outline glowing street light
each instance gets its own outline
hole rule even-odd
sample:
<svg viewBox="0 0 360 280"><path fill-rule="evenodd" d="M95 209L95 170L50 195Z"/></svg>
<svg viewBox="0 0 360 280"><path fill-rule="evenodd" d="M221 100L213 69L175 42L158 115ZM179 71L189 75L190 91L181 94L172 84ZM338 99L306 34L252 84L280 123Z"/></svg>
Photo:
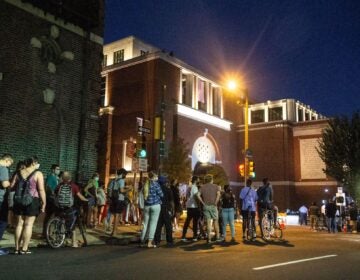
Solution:
<svg viewBox="0 0 360 280"><path fill-rule="evenodd" d="M245 100L245 114L244 123L245 127L244 140L244 171L245 177L244 186L246 186L246 181L248 177L248 154L249 144L248 125L248 110L249 112L248 103L248 90L245 88L241 90ZM237 81L233 80L229 80L227 84L227 86L230 91L234 91L238 88Z"/></svg>

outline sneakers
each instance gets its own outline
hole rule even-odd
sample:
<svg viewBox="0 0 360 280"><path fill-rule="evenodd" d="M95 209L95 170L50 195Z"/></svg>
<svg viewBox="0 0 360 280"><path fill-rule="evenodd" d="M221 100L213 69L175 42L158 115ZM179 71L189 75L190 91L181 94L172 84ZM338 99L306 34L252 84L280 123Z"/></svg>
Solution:
<svg viewBox="0 0 360 280"><path fill-rule="evenodd" d="M189 241L185 238L182 238L181 240L182 242L186 242Z"/></svg>
<svg viewBox="0 0 360 280"><path fill-rule="evenodd" d="M231 238L230 242L235 242L236 241L234 237L232 238Z"/></svg>
<svg viewBox="0 0 360 280"><path fill-rule="evenodd" d="M193 242L197 242L199 240L197 238L193 238L192 240Z"/></svg>
<svg viewBox="0 0 360 280"><path fill-rule="evenodd" d="M6 249L0 249L0 256L3 255L8 255L9 253L10 252Z"/></svg>

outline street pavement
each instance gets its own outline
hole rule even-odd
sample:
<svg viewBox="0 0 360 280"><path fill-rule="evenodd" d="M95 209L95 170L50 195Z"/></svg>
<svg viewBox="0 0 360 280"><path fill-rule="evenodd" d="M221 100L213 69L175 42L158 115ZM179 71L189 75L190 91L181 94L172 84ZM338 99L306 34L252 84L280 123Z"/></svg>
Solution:
<svg viewBox="0 0 360 280"><path fill-rule="evenodd" d="M181 231L175 231L176 242L174 247L167 247L164 241L159 248L149 249L139 248L137 243L130 242L132 238L137 237L139 228L135 226L120 226L118 240L128 240L124 242L112 242L110 237L100 229L89 231L88 235L91 239L90 246L76 249L70 248L51 249L43 246L36 248L36 239L33 244L32 255L22 256L14 255L0 256L1 279L23 279L26 272L26 279L177 279L327 279L360 279L360 234L342 233L330 234L325 231L313 232L306 227L294 226L288 226L285 230L284 239L268 242L258 239L254 242L242 241L241 236L241 224L237 222L236 227L237 233L235 242L214 243L209 245L203 240L196 242L180 242Z"/></svg>

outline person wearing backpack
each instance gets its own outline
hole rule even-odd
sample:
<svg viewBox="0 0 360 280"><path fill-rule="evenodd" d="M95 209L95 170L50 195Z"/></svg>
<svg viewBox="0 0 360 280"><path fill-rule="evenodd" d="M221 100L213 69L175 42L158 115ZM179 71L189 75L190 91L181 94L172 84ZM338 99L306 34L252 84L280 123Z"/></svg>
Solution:
<svg viewBox="0 0 360 280"><path fill-rule="evenodd" d="M112 236L117 233L118 219L121 214L122 214L126 207L125 195L127 191L131 190L125 186L125 178L128 172L123 168L122 168L118 170L117 169L116 176L109 184L108 189L108 195L110 203L110 212L114 217L113 229L110 235Z"/></svg>
<svg viewBox="0 0 360 280"><path fill-rule="evenodd" d="M54 192L55 198L55 204L60 211L66 211L71 209L73 211L74 215L78 215L80 210L75 207L75 200L78 199L85 202L89 201L81 194L79 186L72 182L72 177L70 171L64 171L62 175L62 181L56 188ZM75 226L72 232L72 247L75 248L79 247L78 242L77 244Z"/></svg>
<svg viewBox="0 0 360 280"><path fill-rule="evenodd" d="M8 194L9 192L7 191L10 186L10 179L9 172L8 168L13 164L13 159L11 155L9 154L5 154L0 157L0 241L2 238L4 233L7 226L8 214ZM8 254L8 250L0 249L0 255L3 255Z"/></svg>
<svg viewBox="0 0 360 280"><path fill-rule="evenodd" d="M258 206L259 224L260 229L261 233L261 237L263 237L262 220L263 213L268 209L272 209L273 195L273 190L268 178L264 178L263 180L263 184L257 191L258 200L257 202Z"/></svg>
<svg viewBox="0 0 360 280"><path fill-rule="evenodd" d="M14 213L17 217L17 224L15 232L15 254L32 254L28 247L32 235L33 225L36 218L40 213L45 211L46 203L46 197L44 183L44 178L42 173L39 169L40 165L36 156L34 156L25 160L25 168L19 171L11 183L11 187L15 189L14 202ZM22 242L22 247L20 250L20 245Z"/></svg>

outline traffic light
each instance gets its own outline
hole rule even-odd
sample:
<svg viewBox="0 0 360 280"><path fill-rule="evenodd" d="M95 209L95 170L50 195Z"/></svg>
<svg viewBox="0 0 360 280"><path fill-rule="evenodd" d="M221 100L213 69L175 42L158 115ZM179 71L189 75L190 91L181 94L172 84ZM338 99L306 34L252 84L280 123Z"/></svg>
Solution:
<svg viewBox="0 0 360 280"><path fill-rule="evenodd" d="M245 165L243 164L239 164L239 167L238 167L240 175L243 177L244 177L245 173Z"/></svg>
<svg viewBox="0 0 360 280"><path fill-rule="evenodd" d="M147 156L146 141L146 137L143 135L139 137L139 140L141 141L138 141L137 146L137 157L140 158L146 158Z"/></svg>
<svg viewBox="0 0 360 280"><path fill-rule="evenodd" d="M248 163L248 176L252 178L255 178L255 165L253 160L249 160Z"/></svg>

